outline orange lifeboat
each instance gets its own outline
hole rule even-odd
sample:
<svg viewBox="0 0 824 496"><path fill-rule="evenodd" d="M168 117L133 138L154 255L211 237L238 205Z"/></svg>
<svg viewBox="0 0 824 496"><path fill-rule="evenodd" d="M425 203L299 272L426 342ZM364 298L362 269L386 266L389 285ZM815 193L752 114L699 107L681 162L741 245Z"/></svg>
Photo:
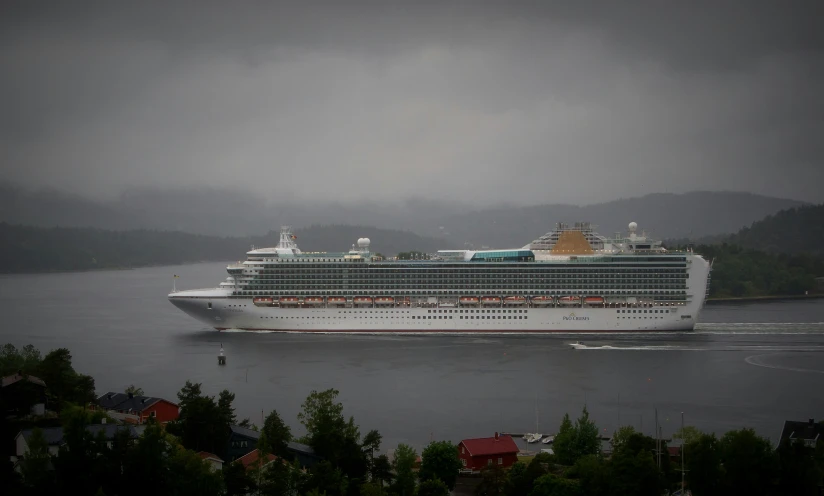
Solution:
<svg viewBox="0 0 824 496"><path fill-rule="evenodd" d="M580 297L574 296L565 296L559 298L559 303L562 305L579 305L581 301Z"/></svg>
<svg viewBox="0 0 824 496"><path fill-rule="evenodd" d="M482 298L482 304L485 305L500 305L501 301L500 297L496 296L486 296Z"/></svg>
<svg viewBox="0 0 824 496"><path fill-rule="evenodd" d="M299 302L298 298L296 297L281 297L279 300L280 305L283 306L291 306L295 305L296 306Z"/></svg>
<svg viewBox="0 0 824 496"><path fill-rule="evenodd" d="M264 307L272 306L273 304L273 298L269 297L256 297L252 299L255 306Z"/></svg>
<svg viewBox="0 0 824 496"><path fill-rule="evenodd" d="M604 297L594 296L589 296L584 299L584 302L589 305L603 305L604 301Z"/></svg>
<svg viewBox="0 0 824 496"><path fill-rule="evenodd" d="M478 297L466 296L462 297L460 297L459 302L462 305L477 305L480 301Z"/></svg>
<svg viewBox="0 0 824 496"><path fill-rule="evenodd" d="M371 305L373 301L374 300L370 297L361 296L359 297L355 297L354 300L354 304L357 305Z"/></svg>
<svg viewBox="0 0 824 496"><path fill-rule="evenodd" d="M504 298L504 303L507 305L522 305L526 302L526 298L522 296L509 296Z"/></svg>
<svg viewBox="0 0 824 496"><path fill-rule="evenodd" d="M394 298L392 297L377 297L375 300L375 304L380 305L394 305Z"/></svg>
<svg viewBox="0 0 824 496"><path fill-rule="evenodd" d="M531 303L536 306L541 305L547 305L552 303L553 302L553 298L548 296L536 296L531 298Z"/></svg>
<svg viewBox="0 0 824 496"><path fill-rule="evenodd" d="M308 305L319 305L323 304L323 298L321 297L307 297L304 299L304 303Z"/></svg>

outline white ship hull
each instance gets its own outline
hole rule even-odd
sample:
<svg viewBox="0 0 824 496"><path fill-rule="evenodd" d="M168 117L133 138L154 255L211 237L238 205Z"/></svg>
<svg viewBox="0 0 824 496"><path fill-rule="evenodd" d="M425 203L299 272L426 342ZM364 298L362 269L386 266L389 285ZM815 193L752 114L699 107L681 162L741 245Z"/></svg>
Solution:
<svg viewBox="0 0 824 496"><path fill-rule="evenodd" d="M591 308L481 308L471 309L449 308L393 308L389 309L369 308L295 308L257 307L251 301L218 297L191 296L181 292L170 295L171 302L186 313L208 326L219 330L236 329L256 331L373 333L410 333L490 333L494 334L541 333L689 331L693 329L699 310L700 302L690 305L641 309Z"/></svg>

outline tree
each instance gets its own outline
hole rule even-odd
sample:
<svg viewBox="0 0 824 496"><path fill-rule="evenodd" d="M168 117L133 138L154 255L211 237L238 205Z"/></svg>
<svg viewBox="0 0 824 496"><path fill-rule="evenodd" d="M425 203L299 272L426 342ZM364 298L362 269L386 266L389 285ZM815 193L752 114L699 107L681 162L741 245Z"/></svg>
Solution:
<svg viewBox="0 0 824 496"><path fill-rule="evenodd" d="M46 496L52 494L55 488L54 473L50 468L52 458L48 451L48 445L41 429L35 428L27 442L29 450L25 455L20 464L20 467L26 494Z"/></svg>
<svg viewBox="0 0 824 496"><path fill-rule="evenodd" d="M553 450L561 463L570 465L574 463L575 459L575 453L576 433L571 421L568 413L566 413L563 418L557 434L553 443Z"/></svg>
<svg viewBox="0 0 824 496"><path fill-rule="evenodd" d="M178 394L179 404L181 408L178 420L167 424L167 431L179 437L183 446L194 451L208 451L225 458L227 449L231 419L234 415L231 403L234 395L225 390L221 393L222 405L215 401L214 397L202 395L200 384L187 381Z"/></svg>
<svg viewBox="0 0 824 496"><path fill-rule="evenodd" d="M589 413L585 405L581 414L573 427L568 414L565 414L557 435L553 444L555 453L558 457L559 462L566 465L572 465L579 458L588 454L600 454L600 440L597 426L589 417Z"/></svg>
<svg viewBox="0 0 824 496"><path fill-rule="evenodd" d="M613 451L618 451L626 442L629 437L637 432L633 426L622 426L614 433L610 441Z"/></svg>
<svg viewBox="0 0 824 496"><path fill-rule="evenodd" d="M786 438L779 446L777 451L780 465L779 484L779 493L803 496L815 496L819 494L819 488L824 480L824 467L817 464L814 455L814 448L806 447L800 438L792 442Z"/></svg>
<svg viewBox="0 0 824 496"><path fill-rule="evenodd" d="M777 473L777 458L769 441L755 434L753 429L743 429L738 431L727 432L721 439L719 443L721 450L721 459L724 469L723 486L729 494L753 495L768 494L771 490L772 483Z"/></svg>
<svg viewBox="0 0 824 496"><path fill-rule="evenodd" d="M666 487L651 452L640 451L636 454L626 451L613 454L610 464L610 479L611 493L616 495L659 496Z"/></svg>
<svg viewBox="0 0 824 496"><path fill-rule="evenodd" d="M577 419L575 427L575 460L586 455L596 455L600 453L600 438L597 426L595 425L594 421L590 420L588 409L584 405L581 416Z"/></svg>
<svg viewBox="0 0 824 496"><path fill-rule="evenodd" d="M417 459L417 453L412 447L400 443L395 451L392 467L395 474L395 480L392 489L400 496L413 496L415 488L415 475L413 471L415 463Z"/></svg>
<svg viewBox="0 0 824 496"><path fill-rule="evenodd" d="M227 425L234 425L237 421L234 408L232 405L236 395L225 389L219 393L217 405L223 422Z"/></svg>
<svg viewBox="0 0 824 496"><path fill-rule="evenodd" d="M422 482L418 488L416 494L418 496L449 496L450 490L444 482L436 478L433 479L428 479Z"/></svg>
<svg viewBox="0 0 824 496"><path fill-rule="evenodd" d="M450 490L454 489L459 469L462 467L458 453L457 447L449 441L433 441L424 449L421 456L422 460L419 475L420 481L425 481L433 479L437 479L443 482Z"/></svg>
<svg viewBox="0 0 824 496"><path fill-rule="evenodd" d="M595 455L587 455L578 459L575 464L566 475L572 478L577 479L583 496L597 496L609 494L610 483L609 464L599 456Z"/></svg>
<svg viewBox="0 0 824 496"><path fill-rule="evenodd" d="M529 496L581 496L581 489L577 481L566 479L554 474L546 474L537 479L534 484Z"/></svg>
<svg viewBox="0 0 824 496"><path fill-rule="evenodd" d="M125 393L126 394L131 394L134 396L143 396L145 391L141 388L135 386L135 385L131 384L126 388Z"/></svg>
<svg viewBox="0 0 824 496"><path fill-rule="evenodd" d="M475 496L503 496L507 494L506 491L508 479L506 470L501 465L493 464L485 467L481 469L481 483L475 488Z"/></svg>
<svg viewBox="0 0 824 496"><path fill-rule="evenodd" d="M703 434L686 445L686 451L688 455L685 460L687 473L686 477L690 488L697 496L719 494L722 474L720 447L716 435Z"/></svg>
<svg viewBox="0 0 824 496"><path fill-rule="evenodd" d="M262 431L268 444L268 451L280 457L287 458L290 456L288 449L288 444L292 439L290 428L284 422L276 410L272 410L269 415L265 418Z"/></svg>
<svg viewBox="0 0 824 496"><path fill-rule="evenodd" d="M296 462L291 464L279 459L269 464L263 468L263 477L260 489L262 494L275 496L292 495L297 495L305 483L304 477L300 465Z"/></svg>
<svg viewBox="0 0 824 496"><path fill-rule="evenodd" d="M67 348L59 348L48 353L39 364L36 375L46 382L47 388L47 398L56 410L60 410L64 403L68 402L83 405L90 403L95 399L94 380L89 376L77 373L73 368L71 362L71 354Z"/></svg>
<svg viewBox="0 0 824 496"><path fill-rule="evenodd" d="M686 444L693 442L699 438L703 433L699 430L693 426L685 426L674 433L672 437L675 439L680 439Z"/></svg>
<svg viewBox="0 0 824 496"><path fill-rule="evenodd" d="M516 461L510 468L506 485L505 494L508 496L516 496L528 494L531 489L532 481L526 479L526 475L527 465L520 461Z"/></svg>
<svg viewBox="0 0 824 496"><path fill-rule="evenodd" d="M378 482L378 483L382 489L384 484L390 484L392 481L392 466L388 459L387 455L381 455L373 460L371 471L372 480Z"/></svg>
<svg viewBox="0 0 824 496"><path fill-rule="evenodd" d="M313 390L302 405L302 410L298 415L298 419L307 431L307 441L317 454L335 464L340 457L347 431L347 424L342 414L343 405L335 401L339 393L336 389L330 389L320 392Z"/></svg>
<svg viewBox="0 0 824 496"><path fill-rule="evenodd" d="M245 496L256 490L255 481L249 475L242 463L235 461L224 465L222 471L223 480L226 491L226 496Z"/></svg>

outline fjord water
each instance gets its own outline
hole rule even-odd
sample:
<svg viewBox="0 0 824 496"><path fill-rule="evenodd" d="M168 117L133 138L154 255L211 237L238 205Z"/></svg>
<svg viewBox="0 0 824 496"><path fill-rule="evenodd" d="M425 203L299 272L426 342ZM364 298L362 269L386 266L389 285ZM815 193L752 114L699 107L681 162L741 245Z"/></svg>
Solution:
<svg viewBox="0 0 824 496"><path fill-rule="evenodd" d="M94 376L98 393L121 390L133 383L152 395L172 399L187 379L203 383L204 392L215 394L226 387L236 394L237 414L260 424L261 412L277 409L298 435L303 432L295 417L305 396L313 389L338 388L347 415L353 415L364 431L375 428L383 434L386 448L405 441L420 449L430 438L451 440L492 434L496 431L534 432L537 412L540 432L555 432L565 411L576 417L585 403L605 435L628 423L652 434L656 407L666 437L680 425L680 412L685 412L687 423L715 433L748 426L776 441L784 419L804 420L824 415L824 300L708 305L695 332L648 335L542 336L383 336L224 332L210 331L172 306L166 299L176 273L178 289L215 286L225 275L225 264L209 263L120 271L0 276L0 302L4 311L0 342L21 346L30 343L45 351L62 346L71 349L76 370ZM225 367L216 365L221 342L229 359ZM583 340L589 348L572 351L568 343Z"/></svg>

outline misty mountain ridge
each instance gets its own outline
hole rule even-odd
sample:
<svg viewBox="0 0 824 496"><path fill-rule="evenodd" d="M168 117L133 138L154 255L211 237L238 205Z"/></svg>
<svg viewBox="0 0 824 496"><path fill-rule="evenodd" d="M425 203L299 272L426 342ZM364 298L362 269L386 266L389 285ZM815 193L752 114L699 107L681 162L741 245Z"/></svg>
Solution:
<svg viewBox="0 0 824 496"><path fill-rule="evenodd" d="M522 246L554 228L557 222L591 221L603 236L625 231L628 223L634 221L651 236L658 238L693 238L732 233L780 210L801 206L804 202L736 192L696 192L680 194L661 193L585 206L556 204L478 208L458 203L413 199L387 204L368 202L349 204L322 201L312 204L279 203L279 198L269 202L255 195L227 190L136 190L125 193L114 200L98 202L56 191L35 191L0 183L0 221L16 224L47 227L90 227L115 230L154 229L220 236L249 237L289 224L296 230L315 225L358 225L412 232L421 236L440 238L443 246L477 248L487 246L496 248Z"/></svg>

